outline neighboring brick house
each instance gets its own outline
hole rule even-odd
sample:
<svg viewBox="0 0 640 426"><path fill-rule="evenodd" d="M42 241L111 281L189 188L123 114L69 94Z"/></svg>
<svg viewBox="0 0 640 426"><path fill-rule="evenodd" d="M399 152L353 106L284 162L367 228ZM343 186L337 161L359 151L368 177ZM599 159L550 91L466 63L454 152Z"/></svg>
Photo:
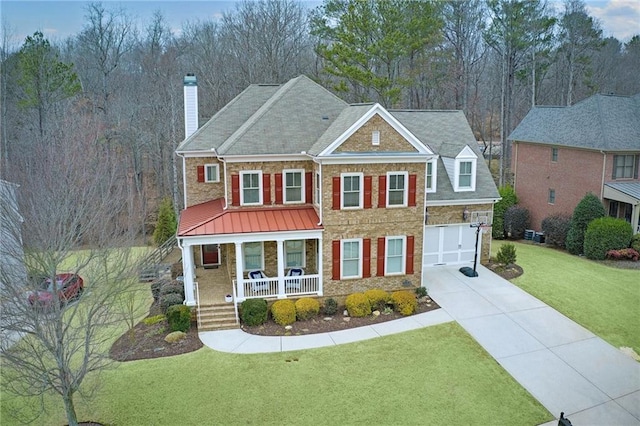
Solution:
<svg viewBox="0 0 640 426"><path fill-rule="evenodd" d="M520 204L531 212L531 228L541 230L541 221L550 214L563 213L571 215L578 202L590 191L601 199L609 215L624 219L631 223L635 233L640 232L640 181L638 174L640 155L640 94L631 97L608 95L595 95L572 106L564 107L536 107L531 110L509 137L513 144L512 167L515 181L514 186Z"/></svg>
<svg viewBox="0 0 640 426"><path fill-rule="evenodd" d="M186 299L186 305L196 305L195 281L201 294L206 267L220 266L227 274L212 284L235 296L236 303L251 297L340 296L377 287L388 290L420 287L429 276L423 268L439 264L468 264L474 259L476 232L469 224L476 221L491 223L493 207L499 196L464 114L459 111L390 111L377 104L350 105L303 75L281 85L251 85L197 130L194 84L191 76L185 79L187 137L176 151L183 159L185 208L181 213L177 238L182 249ZM490 233L481 237L482 257L488 258L490 247ZM292 271L304 273L300 276L290 276Z"/></svg>

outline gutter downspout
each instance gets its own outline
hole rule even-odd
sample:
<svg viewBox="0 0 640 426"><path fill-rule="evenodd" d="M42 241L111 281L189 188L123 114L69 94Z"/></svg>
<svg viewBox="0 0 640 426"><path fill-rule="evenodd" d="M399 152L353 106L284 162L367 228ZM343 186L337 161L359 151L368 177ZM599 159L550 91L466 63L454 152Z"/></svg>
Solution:
<svg viewBox="0 0 640 426"><path fill-rule="evenodd" d="M228 208L228 191L227 168L227 164L225 159L214 152L216 156L223 164L223 171L224 177L223 175L224 183L224 205L223 210L227 210Z"/></svg>
<svg viewBox="0 0 640 426"><path fill-rule="evenodd" d="M602 175L600 189L600 199L602 202L604 194L604 192L603 194L604 188L605 174L606 164L606 160L607 154L603 151L601 150L600 152L603 156Z"/></svg>
<svg viewBox="0 0 640 426"><path fill-rule="evenodd" d="M513 148L515 152L515 156L513 162L513 187L514 191L516 191L517 179L517 174L518 154L518 145L517 141L513 143ZM504 153L501 154L504 155Z"/></svg>

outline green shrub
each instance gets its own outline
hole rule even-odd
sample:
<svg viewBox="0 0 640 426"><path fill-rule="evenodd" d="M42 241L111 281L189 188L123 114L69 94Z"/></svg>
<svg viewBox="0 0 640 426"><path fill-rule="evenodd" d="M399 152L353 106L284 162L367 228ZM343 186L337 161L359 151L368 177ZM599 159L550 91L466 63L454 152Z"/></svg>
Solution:
<svg viewBox="0 0 640 426"><path fill-rule="evenodd" d="M181 295L184 299L184 284L176 280L171 280L166 282L161 288L160 291L160 296L167 294L174 293Z"/></svg>
<svg viewBox="0 0 640 426"><path fill-rule="evenodd" d="M299 299L295 302L295 307L297 319L302 320L307 320L317 316L320 310L320 305L318 300L311 298L307 297Z"/></svg>
<svg viewBox="0 0 640 426"><path fill-rule="evenodd" d="M338 309L338 304L336 300L332 298L329 298L324 301L323 311L325 315L329 315L330 316L336 314L336 313Z"/></svg>
<svg viewBox="0 0 640 426"><path fill-rule="evenodd" d="M565 248L566 244L567 234L569 230L571 221L571 217L566 214L554 214L543 219L541 225L545 238L545 244L552 245L561 248Z"/></svg>
<svg viewBox="0 0 640 426"><path fill-rule="evenodd" d="M504 220L504 215L508 208L518 203L518 200L515 191L510 185L507 185L499 188L499 193L502 199L494 205L494 211L492 227L492 237L500 239L504 238L505 233Z"/></svg>
<svg viewBox="0 0 640 426"><path fill-rule="evenodd" d="M170 306L177 305L183 305L184 298L180 294L174 293L169 293L164 295L161 295L159 300L161 309L165 314Z"/></svg>
<svg viewBox="0 0 640 426"><path fill-rule="evenodd" d="M584 235L588 225L592 220L605 216L605 211L603 206L599 199L591 193L588 193L578 204L574 210L566 240L566 247L569 252L576 255L584 253Z"/></svg>
<svg viewBox="0 0 640 426"><path fill-rule="evenodd" d="M382 311L386 306L389 301L390 296L388 292L380 289L371 289L364 292L365 295L369 301L372 310Z"/></svg>
<svg viewBox="0 0 640 426"><path fill-rule="evenodd" d="M167 311L166 317L171 331L181 331L186 333L189 329L191 324L191 310L188 306L184 305L173 305L168 308Z"/></svg>
<svg viewBox="0 0 640 426"><path fill-rule="evenodd" d="M153 236L154 241L157 245L161 245L174 235L175 235L177 227L177 221L175 212L173 208L173 203L169 197L165 197L161 202L159 207L158 218Z"/></svg>
<svg viewBox="0 0 640 426"><path fill-rule="evenodd" d="M640 234L635 234L632 238L630 243L630 247L639 252L640 252Z"/></svg>
<svg viewBox="0 0 640 426"><path fill-rule="evenodd" d="M633 231L631 225L623 219L618 219L610 217L601 217L590 222L584 236L584 253L587 258L597 260L604 260L608 251L628 248L633 235Z"/></svg>
<svg viewBox="0 0 640 426"><path fill-rule="evenodd" d="M391 300L394 306L394 309L402 315L406 316L414 314L416 311L418 303L417 302L416 296L407 290L402 290L391 293Z"/></svg>
<svg viewBox="0 0 640 426"><path fill-rule="evenodd" d="M266 300L261 298L254 299L247 299L240 304L240 315L243 323L249 326L254 326L263 324L267 320L268 310L268 306Z"/></svg>
<svg viewBox="0 0 640 426"><path fill-rule="evenodd" d="M496 258L497 262L504 265L516 264L516 249L514 244L510 243L504 243L500 248L497 253Z"/></svg>
<svg viewBox="0 0 640 426"><path fill-rule="evenodd" d="M529 212L526 208L515 205L508 208L505 212L503 218L503 226L509 238L516 239L522 239L524 235L524 231L529 228L530 222L530 216Z"/></svg>
<svg viewBox="0 0 640 426"><path fill-rule="evenodd" d="M166 320L166 319L165 315L156 315L154 316L148 317L143 319L142 322L146 325L150 326Z"/></svg>
<svg viewBox="0 0 640 426"><path fill-rule="evenodd" d="M355 293L348 295L345 301L346 308L348 312L350 317L363 317L367 316L371 314L371 306L369 300L364 293Z"/></svg>
<svg viewBox="0 0 640 426"><path fill-rule="evenodd" d="M420 299L427 296L428 295L428 291L426 287L421 287L423 286L415 288L415 293L417 298Z"/></svg>
<svg viewBox="0 0 640 426"><path fill-rule="evenodd" d="M295 304L292 300L288 299L279 300L274 302L271 308L272 317L277 324L284 326L292 324L296 321L296 308Z"/></svg>

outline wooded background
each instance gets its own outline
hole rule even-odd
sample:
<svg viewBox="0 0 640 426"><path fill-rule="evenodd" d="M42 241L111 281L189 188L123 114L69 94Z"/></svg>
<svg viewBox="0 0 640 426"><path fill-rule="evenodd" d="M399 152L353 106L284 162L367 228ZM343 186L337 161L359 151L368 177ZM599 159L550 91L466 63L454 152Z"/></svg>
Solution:
<svg viewBox="0 0 640 426"><path fill-rule="evenodd" d="M640 92L640 34L623 44L614 37L604 38L598 21L588 15L583 0L567 0L555 11L544 0L386 1L328 0L312 11L294 0L243 1L219 20L201 20L187 24L179 35L172 33L164 16L158 11L147 25L136 24L127 10L98 3L87 3L83 31L55 44L36 31L20 45L11 45L11 26L3 26L1 54L1 147L0 178L21 184L20 192L35 192L50 173L41 173L47 162L56 161L56 170L87 169L119 176L119 187L126 187L129 233L148 236L155 222L160 199L170 196L177 211L181 208L181 165L173 152L183 137L183 76L189 72L198 76L200 125L251 83L280 83L304 73L349 102L378 102L388 108L463 109L478 140L489 146L502 140L504 153L496 179L499 184L509 183L510 148L505 139L533 105L571 105L595 93L632 95ZM75 185L87 184L86 174L68 173L79 177ZM109 197L109 186L103 185L104 197ZM84 146L82 155L72 151Z"/></svg>

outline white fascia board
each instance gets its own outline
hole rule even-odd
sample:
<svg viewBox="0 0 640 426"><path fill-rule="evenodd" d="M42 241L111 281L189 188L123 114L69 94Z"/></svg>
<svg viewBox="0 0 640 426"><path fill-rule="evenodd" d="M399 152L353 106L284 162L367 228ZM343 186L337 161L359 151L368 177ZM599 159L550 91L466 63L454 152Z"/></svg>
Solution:
<svg viewBox="0 0 640 426"><path fill-rule="evenodd" d="M275 162L298 161L310 161L311 157L307 154L301 154L284 155L280 154L272 154L250 155L240 155L236 156L232 155L226 155L222 156L226 162L231 163L239 163L262 162Z"/></svg>
<svg viewBox="0 0 640 426"><path fill-rule="evenodd" d="M428 147L421 142L404 126L383 107L380 104L376 103L359 119L353 124L341 135L317 156L324 156L329 155L347 139L367 122L376 114L378 114L410 143L419 153L426 154L434 154Z"/></svg>
<svg viewBox="0 0 640 426"><path fill-rule="evenodd" d="M339 155L320 157L316 157L316 161L321 164L329 165L334 164L382 164L405 163L426 163L432 159L437 158L437 156L420 154L412 155L393 156L369 155L344 155Z"/></svg>
<svg viewBox="0 0 640 426"><path fill-rule="evenodd" d="M463 205L491 204L494 204L502 198L473 199L449 200L429 200L427 196L426 206L440 206Z"/></svg>
<svg viewBox="0 0 640 426"><path fill-rule="evenodd" d="M239 243L254 242L275 241L279 239L285 240L318 239L322 240L323 230L308 230L306 231L293 231L273 232L253 233L231 234L206 235L191 237L177 237L181 241L181 245L198 245Z"/></svg>
<svg viewBox="0 0 640 426"><path fill-rule="evenodd" d="M216 152L214 151L216 150L205 151L200 150L196 151L176 151L177 154L186 158L212 157L218 157Z"/></svg>
<svg viewBox="0 0 640 426"><path fill-rule="evenodd" d="M476 153L467 145L465 145L465 146L456 157L456 159L477 159L478 157Z"/></svg>

